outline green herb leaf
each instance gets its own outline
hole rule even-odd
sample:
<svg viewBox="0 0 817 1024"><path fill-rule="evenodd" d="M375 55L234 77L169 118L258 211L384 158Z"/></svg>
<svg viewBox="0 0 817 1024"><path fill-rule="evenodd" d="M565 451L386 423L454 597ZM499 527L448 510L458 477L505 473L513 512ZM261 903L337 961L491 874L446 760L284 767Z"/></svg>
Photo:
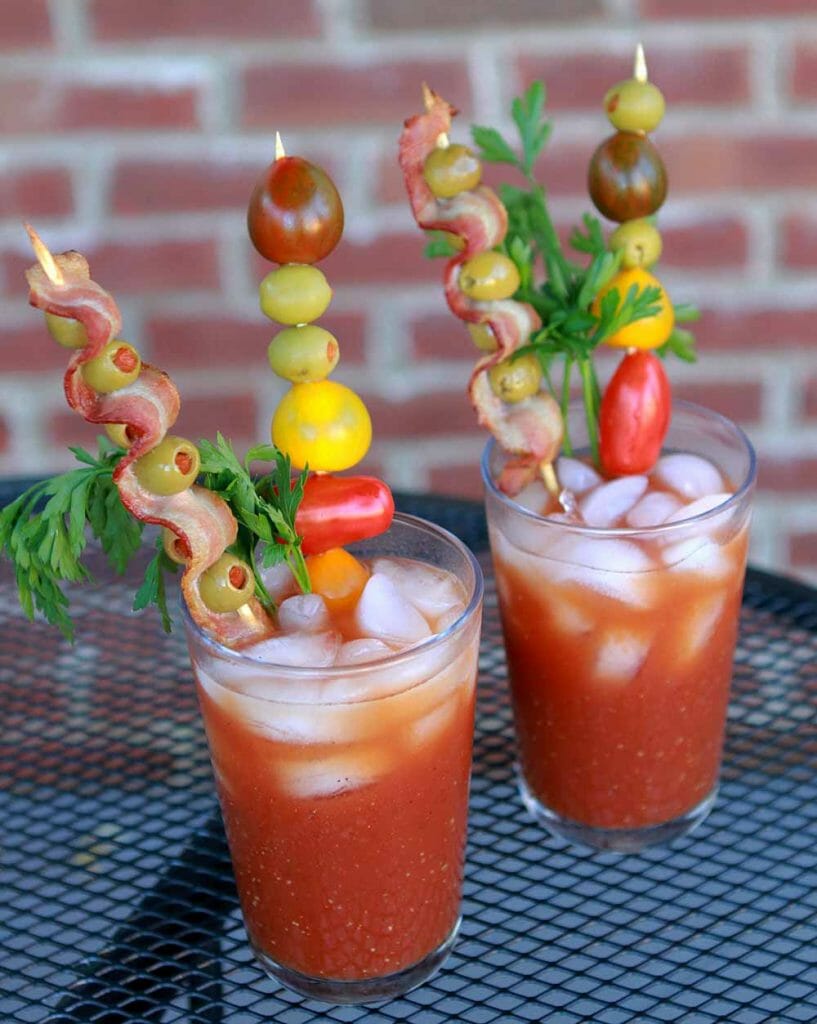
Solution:
<svg viewBox="0 0 817 1024"><path fill-rule="evenodd" d="M687 363L693 363L697 361L697 353L695 347L695 336L690 332L676 327L670 335L666 343L656 350L657 354L664 357L671 353Z"/></svg>
<svg viewBox="0 0 817 1024"><path fill-rule="evenodd" d="M473 125L471 129L471 136L477 148L477 154L480 159L486 162L499 163L506 163L516 167L522 166L516 153L495 128Z"/></svg>
<svg viewBox="0 0 817 1024"><path fill-rule="evenodd" d="M132 610L137 611L154 604L160 613L163 630L167 633L172 632L172 620L168 609L164 575L167 572L173 574L177 573L178 565L170 559L164 549L161 535L156 540L156 553L146 567L145 577L135 596Z"/></svg>
<svg viewBox="0 0 817 1024"><path fill-rule="evenodd" d="M430 232L429 238L423 251L426 258L444 258L449 259L457 254L458 250L452 243L451 239L442 232L438 231Z"/></svg>

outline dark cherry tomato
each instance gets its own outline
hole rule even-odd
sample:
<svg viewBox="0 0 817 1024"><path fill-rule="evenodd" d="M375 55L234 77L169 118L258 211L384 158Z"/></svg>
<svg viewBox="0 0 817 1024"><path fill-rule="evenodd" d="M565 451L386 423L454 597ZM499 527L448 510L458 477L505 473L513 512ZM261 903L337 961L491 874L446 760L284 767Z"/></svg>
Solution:
<svg viewBox="0 0 817 1024"><path fill-rule="evenodd" d="M599 419L601 467L608 476L643 473L650 470L658 458L669 424L671 412L671 394L669 382L661 360L650 351L640 350L624 356L607 387L601 403Z"/></svg>
<svg viewBox="0 0 817 1024"><path fill-rule="evenodd" d="M599 145L591 159L588 177L588 187L592 201L603 215L613 221L622 222L651 215L663 205L667 192L667 176L663 162L656 148L645 136L632 132L617 132Z"/></svg>
<svg viewBox="0 0 817 1024"><path fill-rule="evenodd" d="M282 264L290 263L311 264L321 260L333 250L343 231L344 219L343 206L335 185L323 170L299 157L284 156L274 161L257 182L248 207L248 231L253 244L260 254L268 260Z"/></svg>
<svg viewBox="0 0 817 1024"><path fill-rule="evenodd" d="M388 486L377 478L362 476L336 476L329 474L310 474L304 488L304 495L296 513L295 529L302 539L302 551L304 555L316 554L360 540L375 536L385 531L391 523L394 511L394 501Z"/></svg>

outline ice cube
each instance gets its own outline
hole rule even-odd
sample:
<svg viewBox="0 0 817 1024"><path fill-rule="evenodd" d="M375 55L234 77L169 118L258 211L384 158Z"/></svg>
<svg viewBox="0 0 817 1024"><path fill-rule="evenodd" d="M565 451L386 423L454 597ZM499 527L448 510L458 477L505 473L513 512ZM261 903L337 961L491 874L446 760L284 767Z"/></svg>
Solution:
<svg viewBox="0 0 817 1024"><path fill-rule="evenodd" d="M607 528L612 526L625 516L646 491L648 484L647 477L642 475L624 476L607 483L601 484L585 495L580 504L580 512L586 525L594 527Z"/></svg>
<svg viewBox="0 0 817 1024"><path fill-rule="evenodd" d="M594 468L576 459L562 455L556 462L556 473L561 487L575 495L579 495L602 482L602 478Z"/></svg>
<svg viewBox="0 0 817 1024"><path fill-rule="evenodd" d="M274 665L312 667L326 667L334 664L341 642L339 633L333 631L326 631L317 633L277 635L243 649L242 654L257 661Z"/></svg>
<svg viewBox="0 0 817 1024"><path fill-rule="evenodd" d="M636 543L618 539L574 536L569 538L557 549L558 557L541 558L538 563L538 570L553 582L567 583L589 588L623 603L640 607L648 607L652 600L654 566L650 558Z"/></svg>
<svg viewBox="0 0 817 1024"><path fill-rule="evenodd" d="M377 745L351 748L344 753L325 758L281 760L274 765L276 776L289 795L300 798L310 798L331 795L372 783L392 768L396 761L395 753L382 743Z"/></svg>
<svg viewBox="0 0 817 1024"><path fill-rule="evenodd" d="M725 502L732 496L730 492L721 491L700 498L682 506L674 512L667 518L666 522L680 522L713 510Z"/></svg>
<svg viewBox="0 0 817 1024"><path fill-rule="evenodd" d="M463 607L464 601L463 589L457 578L450 573L430 564L379 558L372 563L372 572L387 577L394 585L401 596L412 604L428 620L434 621L452 609Z"/></svg>
<svg viewBox="0 0 817 1024"><path fill-rule="evenodd" d="M376 660L386 657L395 650L384 641L375 638L362 638L346 642L341 646L336 659L336 665L352 665Z"/></svg>
<svg viewBox="0 0 817 1024"><path fill-rule="evenodd" d="M722 578L728 575L732 568L731 562L721 546L706 536L691 536L668 545L662 552L663 562L675 572L693 572L712 579Z"/></svg>
<svg viewBox="0 0 817 1024"><path fill-rule="evenodd" d="M283 599L299 590L298 585L287 562L281 562L261 571L261 577L265 587L276 604L281 603Z"/></svg>
<svg viewBox="0 0 817 1024"><path fill-rule="evenodd" d="M330 624L330 618L328 610L322 595L311 593L309 594L297 594L284 600L278 607L278 622L281 629L287 633L314 633L327 630Z"/></svg>
<svg viewBox="0 0 817 1024"><path fill-rule="evenodd" d="M560 632L576 636L591 633L593 626L593 618L580 607L558 594L548 604L548 613L554 624Z"/></svg>
<svg viewBox="0 0 817 1024"><path fill-rule="evenodd" d="M674 491L687 500L691 500L724 491L724 484L720 473L712 463L702 457L689 453L674 453L661 457L656 464L654 474L657 480Z"/></svg>
<svg viewBox="0 0 817 1024"><path fill-rule="evenodd" d="M543 510L548 503L548 495L542 482L540 479L536 479L526 486L523 489L513 496L513 500L524 508L537 514L541 514Z"/></svg>
<svg viewBox="0 0 817 1024"><path fill-rule="evenodd" d="M444 733L450 726L460 707L459 701L453 698L449 698L422 717L412 722L410 729L410 738L413 743L420 746L431 742Z"/></svg>
<svg viewBox="0 0 817 1024"><path fill-rule="evenodd" d="M633 528L642 529L658 525L664 522L682 506L680 500L667 492L658 491L645 494L627 513L626 520L627 525Z"/></svg>
<svg viewBox="0 0 817 1024"><path fill-rule="evenodd" d="M682 614L678 626L678 643L675 659L677 664L686 665L700 653L709 640L723 612L726 601L726 594L716 593L704 597L685 609Z"/></svg>
<svg viewBox="0 0 817 1024"><path fill-rule="evenodd" d="M597 651L595 663L595 676L605 682L626 683L633 678L646 660L650 645L650 637L620 628L607 630L601 637Z"/></svg>
<svg viewBox="0 0 817 1024"><path fill-rule="evenodd" d="M419 642L432 634L425 618L415 606L399 591L391 578L383 573L375 571L367 582L359 599L355 613L357 628L363 636L408 643Z"/></svg>

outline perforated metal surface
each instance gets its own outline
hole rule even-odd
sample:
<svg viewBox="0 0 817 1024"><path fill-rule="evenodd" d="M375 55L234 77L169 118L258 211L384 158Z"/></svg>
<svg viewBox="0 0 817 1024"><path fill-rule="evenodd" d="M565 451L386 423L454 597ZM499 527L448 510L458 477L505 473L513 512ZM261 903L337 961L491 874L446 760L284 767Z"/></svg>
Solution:
<svg viewBox="0 0 817 1024"><path fill-rule="evenodd" d="M204 1022L305 1024L314 1021L428 1024L548 1021L555 1024L672 1021L687 1024L817 1021L817 594L757 573L749 575L721 793L716 809L697 834L672 846L637 856L592 854L548 838L528 820L515 792L511 727L493 588L489 586L484 629L463 929L454 953L440 974L404 998L375 1008L331 1007L287 993L257 970L246 947L181 633L165 639L152 617L130 616L127 589L116 582L78 592L75 599L83 624L73 650L47 629L20 619L7 575L0 586L0 716L0 804L3 826L0 908L0 1022ZM480 514L469 506L414 502L409 509L431 515L477 544L485 539Z"/></svg>

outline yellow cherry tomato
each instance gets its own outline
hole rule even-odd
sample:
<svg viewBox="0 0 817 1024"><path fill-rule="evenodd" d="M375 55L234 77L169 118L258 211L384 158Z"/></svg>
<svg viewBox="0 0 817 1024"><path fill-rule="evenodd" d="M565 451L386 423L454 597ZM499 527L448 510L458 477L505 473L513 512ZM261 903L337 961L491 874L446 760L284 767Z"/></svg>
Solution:
<svg viewBox="0 0 817 1024"><path fill-rule="evenodd" d="M666 342L674 327L674 312L673 307L663 287L656 277L640 266L619 271L597 295L590 309L598 317L602 298L613 289L617 289L621 305L631 286L636 285L639 291L647 287L656 287L660 289L660 297L657 303L659 310L655 315L634 321L605 340L606 344L621 348L651 349L659 347Z"/></svg>
<svg viewBox="0 0 817 1024"><path fill-rule="evenodd" d="M352 467L364 457L371 443L372 429L370 417L363 402L356 393L342 384L329 380L294 384L284 396L274 414L271 427L272 441L280 450L289 455L294 468L300 470L308 464L310 470L320 472L337 472Z"/></svg>

